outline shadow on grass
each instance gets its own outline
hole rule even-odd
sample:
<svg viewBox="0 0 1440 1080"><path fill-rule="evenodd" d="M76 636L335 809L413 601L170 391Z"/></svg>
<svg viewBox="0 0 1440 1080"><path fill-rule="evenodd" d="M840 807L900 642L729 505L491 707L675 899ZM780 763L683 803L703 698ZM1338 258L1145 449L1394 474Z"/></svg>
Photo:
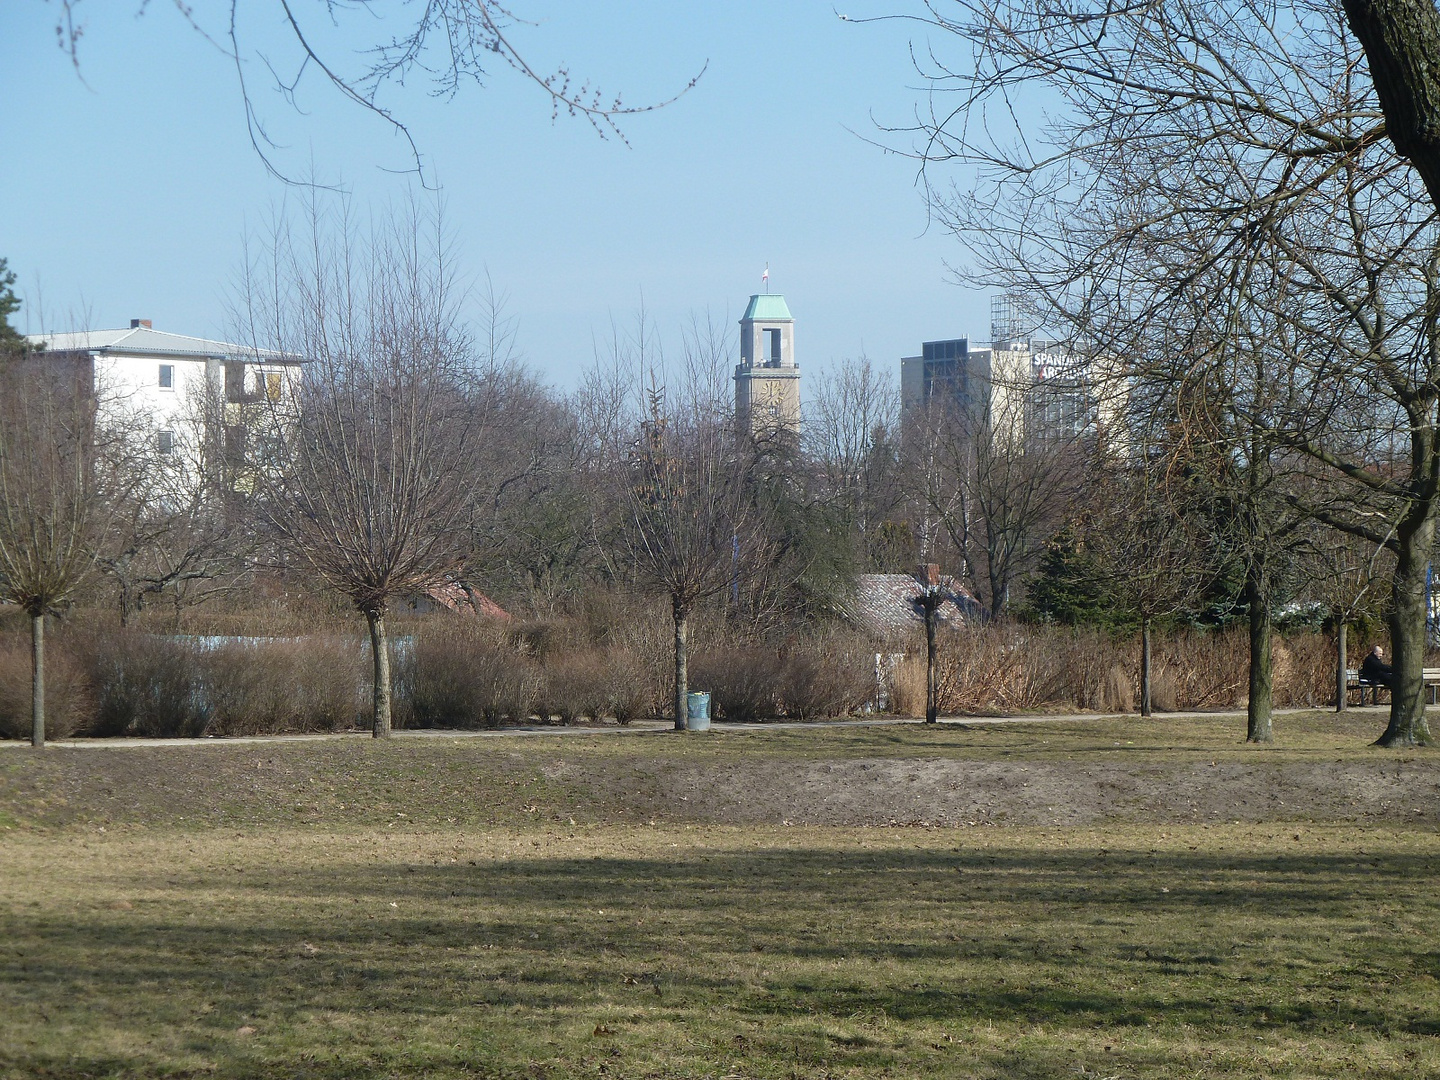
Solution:
<svg viewBox="0 0 1440 1080"><path fill-rule="evenodd" d="M867 850L818 848L686 851L646 858L532 856L441 865L392 863L251 867L220 875L163 873L163 896L120 913L81 903L72 910L12 911L0 928L14 947L0 958L0 995L10 1022L34 1009L144 1008L150 1019L232 1030L251 1014L382 1008L395 1015L440 1015L480 1006L535 1014L633 1000L726 1008L740 1015L844 1018L873 1013L908 1022L1024 1022L1075 1027L1145 1026L1162 1022L1230 1033L1285 1025L1303 1031L1352 1030L1440 1035L1433 990L1440 954L1372 926L1375 911L1408 909L1416 920L1433 919L1435 863L1425 855L1042 852L1012 849L945 851L894 846ZM1401 1011L1381 988L1420 974L1431 979L1417 1010ZM137 891L158 888L157 872L146 867L125 883ZM227 1005L195 1020L195 1002Z"/></svg>

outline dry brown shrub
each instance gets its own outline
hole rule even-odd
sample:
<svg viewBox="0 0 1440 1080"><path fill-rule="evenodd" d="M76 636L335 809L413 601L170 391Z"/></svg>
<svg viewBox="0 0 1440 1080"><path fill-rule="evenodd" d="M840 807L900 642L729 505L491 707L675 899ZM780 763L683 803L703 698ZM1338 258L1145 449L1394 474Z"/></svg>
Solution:
<svg viewBox="0 0 1440 1080"><path fill-rule="evenodd" d="M409 722L418 727L463 728L498 725L505 719L522 721L530 716L541 684L535 663L518 649L504 626L470 621L431 624L415 635L412 653L406 665Z"/></svg>
<svg viewBox="0 0 1440 1080"><path fill-rule="evenodd" d="M177 639L132 631L90 635L76 643L82 648L96 705L90 733L101 736L131 735L164 738L201 736L209 720L201 690L200 668L193 648Z"/></svg>
<svg viewBox="0 0 1440 1080"><path fill-rule="evenodd" d="M926 702L926 667L924 655L915 656L913 652L894 664L890 687L890 709L896 716L919 717L924 715Z"/></svg>
<svg viewBox="0 0 1440 1080"><path fill-rule="evenodd" d="M1316 633L1305 633L1274 641L1274 702L1277 707L1316 707L1333 705L1335 697L1335 642L1327 636Z"/></svg>
<svg viewBox="0 0 1440 1080"><path fill-rule="evenodd" d="M1218 632L1184 630L1156 635L1154 656L1157 685L1161 676L1173 682L1173 692L1167 688L1163 706L1152 689L1152 700L1156 708L1168 711L1232 708L1244 702L1247 693L1249 664L1248 633L1243 628ZM1135 651L1138 678L1139 646L1137 639Z"/></svg>
<svg viewBox="0 0 1440 1080"><path fill-rule="evenodd" d="M544 716L555 715L567 723L580 718L598 719L612 717L622 724L627 724L646 709L650 696L643 666L637 659L618 647L607 650L591 647L554 654L543 665L538 710Z"/></svg>
<svg viewBox="0 0 1440 1080"><path fill-rule="evenodd" d="M252 642L226 642L198 654L203 696L208 715L207 734L226 736L340 730L355 726L368 682L366 653L358 640L330 637L308 637L293 639L259 639Z"/></svg>
<svg viewBox="0 0 1440 1080"><path fill-rule="evenodd" d="M47 739L65 739L84 729L93 719L93 703L83 665L75 659L69 650L47 641L45 660L45 735ZM0 739L30 739L32 732L32 692L31 647L28 639L21 639L0 640Z"/></svg>
<svg viewBox="0 0 1440 1080"><path fill-rule="evenodd" d="M784 665L774 649L755 645L727 645L701 652L689 664L688 679L691 690L709 692L715 717L735 722L750 722L776 716L779 712L779 686Z"/></svg>
<svg viewBox="0 0 1440 1080"><path fill-rule="evenodd" d="M562 722L568 723L580 718L598 718L606 712L608 703L609 669L606 655L596 648L562 652L549 658L543 665L538 711L543 716L557 715Z"/></svg>
<svg viewBox="0 0 1440 1080"><path fill-rule="evenodd" d="M874 700L877 691L874 646L868 639L855 635L829 633L811 640L795 642L787 648L780 673L778 689L782 715L796 719L843 716L856 712Z"/></svg>
<svg viewBox="0 0 1440 1080"><path fill-rule="evenodd" d="M1064 634L1051 629L1026 627L1015 624L992 624L942 634L938 645L937 674L940 710L954 713L1011 712L1069 703L1068 666L1063 648Z"/></svg>
<svg viewBox="0 0 1440 1080"><path fill-rule="evenodd" d="M1175 670L1163 664L1152 665L1150 690L1152 709L1163 712L1175 712L1179 707L1180 680Z"/></svg>

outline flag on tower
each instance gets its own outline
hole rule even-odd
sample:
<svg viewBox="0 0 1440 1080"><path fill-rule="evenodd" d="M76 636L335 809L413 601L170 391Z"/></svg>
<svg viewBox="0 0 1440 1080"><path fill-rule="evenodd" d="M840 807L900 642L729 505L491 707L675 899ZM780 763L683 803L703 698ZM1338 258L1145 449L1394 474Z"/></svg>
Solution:
<svg viewBox="0 0 1440 1080"><path fill-rule="evenodd" d="M768 283L769 278L769 274L768 263L767 263L762 274L762 284Z"/></svg>

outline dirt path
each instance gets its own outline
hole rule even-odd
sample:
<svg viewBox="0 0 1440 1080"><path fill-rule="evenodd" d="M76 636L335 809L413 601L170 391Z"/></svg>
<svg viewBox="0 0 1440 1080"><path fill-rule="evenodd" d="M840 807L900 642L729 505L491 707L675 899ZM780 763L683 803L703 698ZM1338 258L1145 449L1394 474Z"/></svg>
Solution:
<svg viewBox="0 0 1440 1080"><path fill-rule="evenodd" d="M609 724L523 725L481 730L429 729L396 730L391 737L397 740L522 738L536 736L653 735L675 731L672 722L647 720L623 726ZM364 740L371 738L369 731L359 731L251 736L158 739L152 738L78 738L49 741L46 746L69 749L112 749L142 747L180 747L210 745L253 745ZM718 734L768 731L924 727L923 719L886 716L872 719L859 718L807 721L771 721L755 723L712 722L710 731ZM956 727L1054 723L1080 724L1121 719L1139 719L1138 714L1047 714L1004 716L955 716L938 718L938 725ZM1245 718L1244 710L1166 713L1157 718L1167 721ZM0 749L29 749L28 743L20 740L0 740ZM1351 712L1384 715L1389 706L1352 708ZM1273 712L1276 718L1315 710L1284 709Z"/></svg>

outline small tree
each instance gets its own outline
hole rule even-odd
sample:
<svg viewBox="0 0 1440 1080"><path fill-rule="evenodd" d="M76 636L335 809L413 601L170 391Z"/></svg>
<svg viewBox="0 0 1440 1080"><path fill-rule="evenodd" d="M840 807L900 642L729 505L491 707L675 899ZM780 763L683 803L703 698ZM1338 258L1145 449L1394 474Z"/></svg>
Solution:
<svg viewBox="0 0 1440 1080"><path fill-rule="evenodd" d="M32 638L32 745L42 747L45 741L45 618L70 600L90 576L111 524L113 506L124 493L115 489L128 472L115 464L125 445L103 433L97 424L97 406L89 366L64 360L53 366L42 356L0 359L0 597L23 608L30 619Z"/></svg>
<svg viewBox="0 0 1440 1080"><path fill-rule="evenodd" d="M698 602L729 589L743 571L763 561L768 544L747 474L754 452L753 444L723 417L699 416L687 409L668 409L663 390L651 389L648 411L624 474L624 545L642 584L669 597L674 625L674 694L676 731L686 728L688 622Z"/></svg>
<svg viewBox="0 0 1440 1080"><path fill-rule="evenodd" d="M1162 478L1140 464L1097 479L1092 490L1093 508L1084 528L1087 569L1097 587L1107 593L1114 610L1131 615L1139 624L1141 635L1141 716L1152 716L1152 633L1155 622L1182 613L1191 604L1207 578L1206 546L1190 527L1194 523L1177 512Z"/></svg>
<svg viewBox="0 0 1440 1080"><path fill-rule="evenodd" d="M282 241L274 250L275 281L245 291L247 325L257 337L262 328L276 328L270 343L305 360L302 380L267 391L270 423L253 468L261 512L290 556L348 598L367 620L373 663L373 735L386 738L391 732L391 682L385 617L393 597L439 583L463 557L471 486L465 467L478 426L472 407L471 345L457 315L457 295L439 222L412 209L377 228L363 244L341 223L332 233L312 211L309 244L302 256Z"/></svg>

